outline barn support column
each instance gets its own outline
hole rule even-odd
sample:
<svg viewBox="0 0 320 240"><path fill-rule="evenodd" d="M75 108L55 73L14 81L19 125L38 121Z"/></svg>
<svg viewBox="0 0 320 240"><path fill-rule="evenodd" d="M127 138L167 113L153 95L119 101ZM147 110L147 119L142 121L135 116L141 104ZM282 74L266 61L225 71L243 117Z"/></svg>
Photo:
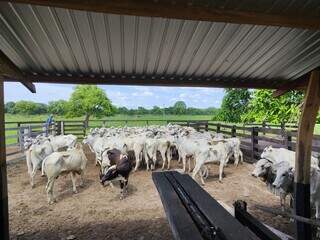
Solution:
<svg viewBox="0 0 320 240"><path fill-rule="evenodd" d="M296 215L310 218L310 174L312 141L315 123L320 103L320 72L319 69L312 71L310 77L307 89L305 93L304 102L299 124L297 142L296 150L295 169L295 211ZM310 225L297 221L297 240L304 240L311 239L311 229Z"/></svg>
<svg viewBox="0 0 320 240"><path fill-rule="evenodd" d="M1 203L0 210L0 231L1 239L8 240L9 238L9 228L8 205L8 200L7 183L6 160L5 136L4 115L4 96L3 81L0 81L0 175L1 179L0 186L0 205Z"/></svg>

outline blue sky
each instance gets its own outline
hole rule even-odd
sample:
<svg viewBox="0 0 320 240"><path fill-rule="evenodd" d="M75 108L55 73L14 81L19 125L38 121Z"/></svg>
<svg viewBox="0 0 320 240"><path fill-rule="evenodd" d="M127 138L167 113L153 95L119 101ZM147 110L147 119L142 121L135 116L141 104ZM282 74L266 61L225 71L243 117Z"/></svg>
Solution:
<svg viewBox="0 0 320 240"><path fill-rule="evenodd" d="M156 105L161 107L166 106L172 106L175 102L180 100L185 101L188 107L206 108L207 107L220 107L224 93L223 89L211 88L198 88L176 87L152 87L130 86L121 86L101 85L100 87L106 91L107 95L116 106L124 106L130 108L137 108L138 106L142 106L146 108L151 108ZM24 86L19 83L13 83L5 83L5 102L23 100L29 100L37 102L45 103L56 100L61 99L67 100L70 96L75 85L57 84L36 84L37 93L35 94L30 93Z"/></svg>

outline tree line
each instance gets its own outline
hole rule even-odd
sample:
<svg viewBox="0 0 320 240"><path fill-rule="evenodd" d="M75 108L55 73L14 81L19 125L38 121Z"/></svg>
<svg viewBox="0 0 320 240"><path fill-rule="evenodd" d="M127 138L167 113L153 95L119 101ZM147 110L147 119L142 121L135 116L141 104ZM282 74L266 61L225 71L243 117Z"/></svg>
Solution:
<svg viewBox="0 0 320 240"><path fill-rule="evenodd" d="M12 114L32 115L43 114L51 114L68 117L76 117L85 116L85 120L88 120L90 116L101 117L111 116L115 114L132 115L143 115L147 114L162 115L179 115L183 114L190 115L216 115L219 110L213 107L202 109L189 107L182 101L177 101L173 106L161 108L155 105L152 109L147 109L143 107L139 107L135 109L129 109L125 107L117 107L113 105L111 101L107 96L104 90L94 85L86 86L78 86L76 86L68 101L64 100L51 101L48 104L38 103L31 101L27 101L7 102L5 105L5 112Z"/></svg>

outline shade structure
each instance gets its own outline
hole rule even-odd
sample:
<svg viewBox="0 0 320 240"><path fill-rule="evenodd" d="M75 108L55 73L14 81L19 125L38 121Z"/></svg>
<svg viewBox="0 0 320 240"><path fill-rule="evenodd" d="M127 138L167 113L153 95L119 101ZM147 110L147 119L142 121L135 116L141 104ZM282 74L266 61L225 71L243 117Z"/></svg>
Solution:
<svg viewBox="0 0 320 240"><path fill-rule="evenodd" d="M285 83L304 77L309 72L320 65L320 31L313 29L293 28L277 26L270 26L187 20L139 16L119 15L16 3L0 2L0 50L30 79L35 82L86 82L108 84L182 85L199 86L225 87L239 86L257 88L277 88ZM271 12L276 11L277 7L273 7ZM5 80L16 80L12 77Z"/></svg>

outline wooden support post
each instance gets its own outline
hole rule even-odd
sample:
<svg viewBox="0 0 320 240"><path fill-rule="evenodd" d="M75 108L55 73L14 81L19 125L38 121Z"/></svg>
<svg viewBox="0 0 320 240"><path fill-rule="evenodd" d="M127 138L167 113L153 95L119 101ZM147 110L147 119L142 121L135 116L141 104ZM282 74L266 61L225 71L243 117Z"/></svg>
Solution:
<svg viewBox="0 0 320 240"><path fill-rule="evenodd" d="M0 185L0 231L1 239L5 240L9 240L9 225L8 204L8 199L7 182L6 159L5 135L4 116L4 94L3 83L4 82L0 81L0 180L1 178Z"/></svg>
<svg viewBox="0 0 320 240"><path fill-rule="evenodd" d="M255 155L256 149L257 144L258 146L258 138L257 140L258 132L258 128L256 127L252 127L251 132L251 161L254 162L256 161Z"/></svg>
<svg viewBox="0 0 320 240"><path fill-rule="evenodd" d="M205 124L205 130L206 132L210 129L208 129L209 124L208 126L208 120Z"/></svg>
<svg viewBox="0 0 320 240"><path fill-rule="evenodd" d="M217 133L220 133L220 129L221 127L219 122L216 127L217 127L216 130Z"/></svg>
<svg viewBox="0 0 320 240"><path fill-rule="evenodd" d="M296 151L295 168L295 214L303 217L310 218L310 174L312 141L315 123L320 103L320 71L318 69L311 72L307 90L305 94L303 107L299 123ZM308 224L298 221L297 222L297 240L302 240L311 239L311 228Z"/></svg>

